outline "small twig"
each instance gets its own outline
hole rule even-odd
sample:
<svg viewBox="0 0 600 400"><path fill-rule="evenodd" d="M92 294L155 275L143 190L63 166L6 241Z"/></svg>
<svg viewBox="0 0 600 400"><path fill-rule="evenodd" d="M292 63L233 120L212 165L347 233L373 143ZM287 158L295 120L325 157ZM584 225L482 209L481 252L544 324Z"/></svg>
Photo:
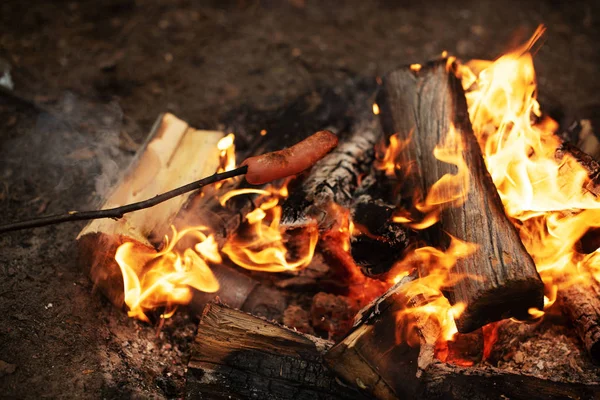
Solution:
<svg viewBox="0 0 600 400"><path fill-rule="evenodd" d="M210 184L233 177L246 174L248 167L243 166L233 170L214 174L213 175L185 185L143 201L138 202L110 209L78 212L72 211L65 214L50 216L12 223L0 226L0 233L3 233L18 230L39 227L66 222L107 218L117 219L122 218L124 214L154 206L177 196L203 187Z"/></svg>

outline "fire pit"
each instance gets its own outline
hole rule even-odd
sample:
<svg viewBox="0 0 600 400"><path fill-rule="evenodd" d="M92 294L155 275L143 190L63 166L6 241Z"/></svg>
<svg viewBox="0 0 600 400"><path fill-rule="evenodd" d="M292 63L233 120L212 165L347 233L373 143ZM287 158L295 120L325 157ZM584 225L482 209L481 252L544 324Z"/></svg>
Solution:
<svg viewBox="0 0 600 400"><path fill-rule="evenodd" d="M596 250L584 251L581 240L597 223L597 161L568 145L557 134L558 125L539 108L531 50L544 31L541 26L527 43L493 62L472 61L465 64L445 54L437 61L400 68L377 80L375 88L356 92L347 107L348 126L338 130L339 146L303 174L257 187L270 179L255 178L250 168L246 181L235 177L119 219L93 221L78 235L83 260L98 288L116 305L127 309L129 315L147 322L169 319L180 305L188 305L200 316L200 325L188 372L188 394L225 399L228 395L282 398L312 397L351 398L363 396L384 399L467 395L521 397L588 397L598 392L596 369L589 367L576 379L549 379L544 375L504 369L493 355L511 350L497 347L521 324L541 325L546 312L560 309L573 325L590 357L600 362L600 302ZM203 176L236 169L235 135L195 130L171 114L158 120L144 148L102 207L110 208L147 198ZM284 176L276 170L320 151L311 144L265 158L274 161L263 174ZM249 156L273 146L293 145L303 134L276 135L264 128L246 151ZM550 356L561 357L560 351L547 349ZM284 279L265 273L286 273ZM320 275L310 272L320 265Z"/></svg>
<svg viewBox="0 0 600 400"><path fill-rule="evenodd" d="M258 116L241 112L225 116L219 130L197 130L173 112L161 115L119 182L114 183L102 202L105 209L140 201L209 175L235 170L247 158L293 146L318 130L333 131L340 144L305 172L265 184L235 176L120 218L91 220L76 237L80 266L86 270L96 290L141 325L176 331L172 318L199 318L198 332L182 331L193 343L179 361L187 364L184 393L188 398L379 398L597 398L600 354L600 272L597 260L597 201L600 165L591 155L598 152L581 122L564 131L537 101L537 84L532 59L544 30L540 27L530 40L494 61L465 61L445 52L432 61L398 67L377 78L352 79L334 89L301 96L290 106Z"/></svg>

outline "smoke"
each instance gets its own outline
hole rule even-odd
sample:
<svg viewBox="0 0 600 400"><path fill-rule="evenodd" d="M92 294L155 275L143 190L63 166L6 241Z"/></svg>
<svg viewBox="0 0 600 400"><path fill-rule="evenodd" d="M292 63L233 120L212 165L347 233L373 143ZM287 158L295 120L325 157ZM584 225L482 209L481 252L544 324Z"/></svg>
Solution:
<svg viewBox="0 0 600 400"><path fill-rule="evenodd" d="M49 111L30 115L19 115L19 123L14 136L3 139L0 143L0 154L2 175L8 177L13 184L13 192L19 192L18 199L27 198L32 195L43 196L52 204L60 204L54 211L64 211L64 207L83 209L89 209L99 205L99 200L105 196L120 176L120 171L124 170L136 145L129 143L124 144L124 114L117 101L97 102L86 99L69 92L56 99L40 99L47 101Z"/></svg>

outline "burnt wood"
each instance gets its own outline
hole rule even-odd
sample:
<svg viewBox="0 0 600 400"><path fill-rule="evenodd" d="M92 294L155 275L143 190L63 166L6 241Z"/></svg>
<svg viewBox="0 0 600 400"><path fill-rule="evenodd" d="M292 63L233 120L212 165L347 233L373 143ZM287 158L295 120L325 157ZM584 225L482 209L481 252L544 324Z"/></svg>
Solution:
<svg viewBox="0 0 600 400"><path fill-rule="evenodd" d="M558 291L557 298L558 304L565 315L573 324L587 351L596 363L600 363L600 284L591 276L586 276L585 279L579 280L575 283Z"/></svg>
<svg viewBox="0 0 600 400"><path fill-rule="evenodd" d="M367 399L358 392L348 387L341 385L322 363L322 354L331 346L330 342L297 332L276 324L217 303L210 303L205 310L199 325L197 337L191 349L191 357L188 366L186 386L186 397L212 400L247 399L253 398L274 400L351 399Z"/></svg>
<svg viewBox="0 0 600 400"><path fill-rule="evenodd" d="M393 222L392 218L394 211L394 207L380 200L369 195L362 195L355 200L352 206L352 219L356 232L352 233L350 246L352 256L365 275L373 277L384 276L403 255L412 242L416 235L402 225Z"/></svg>
<svg viewBox="0 0 600 400"><path fill-rule="evenodd" d="M509 317L524 318L528 317L528 308L543 308L543 286L532 259L523 246L514 227L506 216L500 199L485 165L470 123L464 93L460 83L453 71L454 66L443 60L425 65L417 72L408 67L395 70L384 78L378 101L382 126L387 135L398 133L400 140L411 139L398 158L405 171L404 181L417 192L417 197L422 199L429 188L445 174L456 174L456 166L437 160L433 154L434 148L445 140L453 126L462 146L461 154L468 168L469 180L468 197L462 206L446 209L441 213L438 234L432 234L432 242L438 246L444 243L444 231L464 241L477 244L478 250L469 257L458 260L451 272L451 278L460 278L446 293L452 303L462 303L467 307L456 321L459 332L470 332L488 323Z"/></svg>
<svg viewBox="0 0 600 400"><path fill-rule="evenodd" d="M461 367L435 361L421 371L421 380L418 392L418 398L451 400L456 399L486 400L497 399L520 399L524 400L537 399L600 399L600 385L596 384L567 383L543 379L523 374L505 372L489 366Z"/></svg>
<svg viewBox="0 0 600 400"><path fill-rule="evenodd" d="M342 136L339 145L331 153L314 165L307 177L303 180L301 187L294 190L288 200L283 204L281 226L290 229L307 226L316 220L320 226L325 228L333 223L327 209L332 202L346 208L350 208L354 193L360 182L361 176L368 173L374 158L375 146L382 137L381 131L372 113L363 112L358 114L350 132Z"/></svg>

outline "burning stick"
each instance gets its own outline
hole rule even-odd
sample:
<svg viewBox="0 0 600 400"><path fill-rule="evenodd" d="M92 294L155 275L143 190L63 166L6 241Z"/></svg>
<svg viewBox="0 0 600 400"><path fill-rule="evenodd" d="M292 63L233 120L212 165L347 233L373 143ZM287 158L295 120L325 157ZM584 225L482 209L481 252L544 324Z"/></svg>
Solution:
<svg viewBox="0 0 600 400"><path fill-rule="evenodd" d="M206 307L199 325L196 340L192 347L188 368L186 390L188 398L198 397L215 399L242 398L252 398L285 400L298 399L366 399L363 395L352 389L339 383L325 367L322 362L323 353L331 346L331 342L297 332L276 324L219 304L211 303Z"/></svg>
<svg viewBox="0 0 600 400"><path fill-rule="evenodd" d="M472 132L463 90L452 70L454 66L444 60L419 68L405 68L394 71L384 79L379 99L380 115L384 131L389 134L396 133L406 144L398 161L406 170L406 182L416 190L425 194L441 177L456 174L456 167L449 163L441 161L434 156L434 148L449 141L460 161L458 173L469 182L467 188L452 183L436 186L437 199L428 197L425 207L435 211L435 202L452 200L458 207L444 209L439 216L439 228L453 236L479 246L478 250L468 258L459 259L450 273L451 287L447 293L453 304L460 303L464 305L464 311L456 320L459 332L470 332L490 322L510 317L527 318L530 308L543 308L543 286L532 259L523 246L515 229L506 216L500 199L485 166L478 144ZM467 192L458 198L454 198L457 187Z"/></svg>

